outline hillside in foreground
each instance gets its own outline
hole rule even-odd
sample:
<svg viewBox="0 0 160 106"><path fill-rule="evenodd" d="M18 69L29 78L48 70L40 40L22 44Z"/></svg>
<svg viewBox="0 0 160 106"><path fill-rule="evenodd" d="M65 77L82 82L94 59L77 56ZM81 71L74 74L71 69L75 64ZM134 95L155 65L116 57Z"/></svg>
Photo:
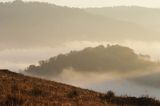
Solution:
<svg viewBox="0 0 160 106"><path fill-rule="evenodd" d="M128 96L123 97L119 97L115 96L113 92L111 92L111 91L106 94L104 94L85 89L78 88L64 84L55 82L53 81L49 81L41 79L31 77L20 74L14 73L7 70L0 70L0 106L113 106L114 103L114 106L142 106L160 106L160 102L151 98L145 97L138 97L140 98L132 97L126 97Z"/></svg>

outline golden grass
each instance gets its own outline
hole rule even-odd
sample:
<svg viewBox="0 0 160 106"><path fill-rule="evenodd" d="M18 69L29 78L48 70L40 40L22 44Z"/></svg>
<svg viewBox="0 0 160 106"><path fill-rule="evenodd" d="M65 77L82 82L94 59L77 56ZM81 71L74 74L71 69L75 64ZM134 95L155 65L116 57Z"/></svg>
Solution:
<svg viewBox="0 0 160 106"><path fill-rule="evenodd" d="M108 94L103 94L95 92L90 90L78 88L64 84L59 83L31 77L26 76L19 74L13 73L6 70L0 70L0 106L120 106L118 105L125 106L132 106L130 105L137 106L143 106L142 103L153 103L148 105L145 104L144 106L160 106L160 105L159 101L153 100L155 99L145 97L143 98L120 97L117 97L113 95L110 97L105 96ZM137 103L136 105L134 104Z"/></svg>

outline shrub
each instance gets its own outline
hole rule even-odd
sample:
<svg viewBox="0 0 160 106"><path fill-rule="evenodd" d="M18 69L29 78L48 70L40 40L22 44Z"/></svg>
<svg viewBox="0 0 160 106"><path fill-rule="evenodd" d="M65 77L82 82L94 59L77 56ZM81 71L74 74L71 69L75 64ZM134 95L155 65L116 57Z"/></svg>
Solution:
<svg viewBox="0 0 160 106"><path fill-rule="evenodd" d="M114 92L110 91L109 91L104 95L104 99L110 99L114 97L115 97L115 96Z"/></svg>
<svg viewBox="0 0 160 106"><path fill-rule="evenodd" d="M100 98L104 101L109 101L115 97L115 96L114 92L110 91L109 90L106 94L102 95L100 95Z"/></svg>

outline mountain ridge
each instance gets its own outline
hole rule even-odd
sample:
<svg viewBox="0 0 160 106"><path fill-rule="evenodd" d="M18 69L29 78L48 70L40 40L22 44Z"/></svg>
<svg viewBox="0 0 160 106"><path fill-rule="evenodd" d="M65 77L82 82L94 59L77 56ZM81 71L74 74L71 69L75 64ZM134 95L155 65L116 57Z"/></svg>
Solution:
<svg viewBox="0 0 160 106"><path fill-rule="evenodd" d="M7 43L7 47L15 48L30 47L35 47L39 46L43 47L48 46L53 47L64 42L77 41L81 41L85 40L90 41L102 41L106 40L111 41L135 39L144 40L150 40L152 35L156 36L158 33L145 28L134 23L118 20L115 18L106 17L89 13L82 9L65 7L45 3L33 2L11 2L9 3L0 3L0 16L1 20L0 21L1 25L0 26L0 35L1 39L0 40L1 44L0 48L6 48L6 41ZM17 38L19 38L19 42L16 42ZM20 42L24 42L21 45ZM141 37L136 37L139 35Z"/></svg>
<svg viewBox="0 0 160 106"><path fill-rule="evenodd" d="M159 28L160 24L158 20L160 17L159 12L160 14L160 8L151 8L136 6L119 6L115 7L111 7L97 8L92 8L84 9L90 13L96 14L99 15L107 16L108 17L117 19L125 21L130 22L136 23L142 26L144 26L150 29L157 31L159 31Z"/></svg>

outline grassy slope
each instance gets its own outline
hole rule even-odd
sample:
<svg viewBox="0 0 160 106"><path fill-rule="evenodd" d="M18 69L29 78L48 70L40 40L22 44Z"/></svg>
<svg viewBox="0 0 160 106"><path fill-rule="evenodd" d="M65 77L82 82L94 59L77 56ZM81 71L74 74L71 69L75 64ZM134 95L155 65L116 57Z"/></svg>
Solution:
<svg viewBox="0 0 160 106"><path fill-rule="evenodd" d="M160 106L159 102L150 98L144 98L124 97L118 97L112 96L114 97L108 97L107 95L88 90L79 88L55 82L26 76L19 74L14 73L7 70L0 70L0 106L111 106L106 103L112 102L111 103L111 104L115 103L116 104L132 104L135 106L134 102L135 103L145 103L150 104L147 106ZM143 105L139 105L137 106L141 106Z"/></svg>

